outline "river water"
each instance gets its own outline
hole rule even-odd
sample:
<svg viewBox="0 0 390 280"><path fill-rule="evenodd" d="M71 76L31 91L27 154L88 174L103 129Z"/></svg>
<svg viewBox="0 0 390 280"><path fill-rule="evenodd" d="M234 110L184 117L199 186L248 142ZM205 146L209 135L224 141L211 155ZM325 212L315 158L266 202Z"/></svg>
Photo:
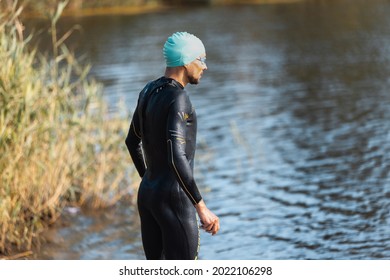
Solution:
<svg viewBox="0 0 390 280"><path fill-rule="evenodd" d="M112 111L120 110L116 103L122 99L131 112L135 106L139 91L147 81L163 75L164 67L161 49L166 37L178 30L186 30L199 36L206 46L208 68L199 85L187 87L198 116L198 146L195 173L206 203L220 217L221 231L214 237L201 233L200 259L390 259L390 21L390 2L383 0L365 1L361 0L317 1L285 4L184 8L143 15L122 15L64 19L61 24L65 30L76 23L82 25L82 32L74 35L73 44L93 65L92 74L105 84L105 97L109 100ZM144 259L137 211L124 202L114 209L91 212L70 208L63 222L50 230L48 240L32 258L39 259Z"/></svg>

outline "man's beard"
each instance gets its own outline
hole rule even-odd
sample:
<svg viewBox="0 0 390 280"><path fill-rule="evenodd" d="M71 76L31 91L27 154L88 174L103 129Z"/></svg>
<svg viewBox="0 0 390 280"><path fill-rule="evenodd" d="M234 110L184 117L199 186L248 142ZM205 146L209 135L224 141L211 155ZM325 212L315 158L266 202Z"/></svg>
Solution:
<svg viewBox="0 0 390 280"><path fill-rule="evenodd" d="M199 83L199 79L195 79L194 77L188 77L189 82L190 84L194 84L194 85Z"/></svg>

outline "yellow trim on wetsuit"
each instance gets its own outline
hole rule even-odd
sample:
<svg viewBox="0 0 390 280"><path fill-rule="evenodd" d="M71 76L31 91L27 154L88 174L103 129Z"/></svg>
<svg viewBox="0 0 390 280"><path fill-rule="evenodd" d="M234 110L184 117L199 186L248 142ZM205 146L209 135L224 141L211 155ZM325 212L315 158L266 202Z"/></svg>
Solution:
<svg viewBox="0 0 390 280"><path fill-rule="evenodd" d="M132 121L133 130L136 136L140 139L143 139L141 137L137 132L135 126L134 121Z"/></svg>
<svg viewBox="0 0 390 280"><path fill-rule="evenodd" d="M192 200L194 204L197 204L196 200L194 198L189 191L181 177L177 169L174 161L173 152L172 140L170 139L168 139L167 142L169 142L170 146L170 148L172 164L177 175L184 189L188 194L189 196Z"/></svg>
<svg viewBox="0 0 390 280"><path fill-rule="evenodd" d="M197 222L198 236L198 243L196 255L194 260L198 260L198 257L200 249L200 237L199 222L198 217L196 217Z"/></svg>

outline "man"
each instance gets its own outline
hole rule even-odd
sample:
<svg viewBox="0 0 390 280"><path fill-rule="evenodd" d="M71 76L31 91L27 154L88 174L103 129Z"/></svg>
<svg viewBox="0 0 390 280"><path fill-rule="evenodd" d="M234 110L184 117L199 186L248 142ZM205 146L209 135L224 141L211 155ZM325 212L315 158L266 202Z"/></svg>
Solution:
<svg viewBox="0 0 390 280"><path fill-rule="evenodd" d="M142 240L145 253L147 259L197 259L199 247L199 229L196 216L196 211L200 219L202 228L213 235L217 233L220 227L218 217L206 207L193 176L193 170L196 141L197 118L189 98L184 89L187 84L198 84L203 73L207 68L205 61L206 55L204 46L200 39L193 35L186 32L175 32L164 44L163 52L166 63L166 68L164 76L147 84L140 93L137 105L126 140L126 144L138 172L142 179L138 193L138 206L141 222Z"/></svg>

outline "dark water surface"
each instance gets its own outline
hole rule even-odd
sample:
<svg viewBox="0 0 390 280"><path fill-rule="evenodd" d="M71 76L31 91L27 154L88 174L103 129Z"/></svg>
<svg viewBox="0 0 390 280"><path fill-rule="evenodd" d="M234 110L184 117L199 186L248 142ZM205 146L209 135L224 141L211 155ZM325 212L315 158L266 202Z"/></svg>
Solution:
<svg viewBox="0 0 390 280"><path fill-rule="evenodd" d="M161 48L167 36L178 30L186 30L199 36L207 47L208 69L199 86L187 86L198 115L198 142L196 176L207 205L221 217L221 232L214 238L202 232L200 259L390 259L390 2L386 1L341 0L337 1L314 1L291 4L248 6L206 7L168 11L163 13L132 16L106 16L63 20L63 29L78 23L84 28L82 34L73 37L77 47L93 64L92 74L106 84L105 93L114 111L118 110L117 102L122 98L131 111L135 106L139 91L148 80L161 76L164 70ZM123 205L116 209L95 213L76 212L67 219L64 227L53 228L50 240L34 258L39 259L144 259L137 213Z"/></svg>

